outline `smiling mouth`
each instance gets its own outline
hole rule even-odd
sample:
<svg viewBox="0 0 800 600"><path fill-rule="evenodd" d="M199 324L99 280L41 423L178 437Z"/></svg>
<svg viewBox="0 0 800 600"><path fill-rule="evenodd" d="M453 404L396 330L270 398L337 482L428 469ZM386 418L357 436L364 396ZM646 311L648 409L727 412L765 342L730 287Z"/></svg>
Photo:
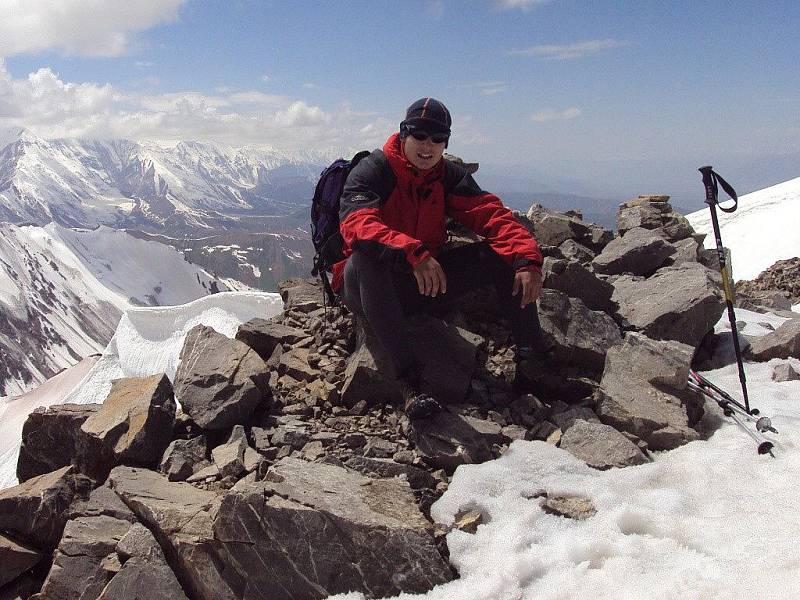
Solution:
<svg viewBox="0 0 800 600"><path fill-rule="evenodd" d="M433 155L431 154L418 154L418 157L422 159L423 160L429 160L433 158Z"/></svg>

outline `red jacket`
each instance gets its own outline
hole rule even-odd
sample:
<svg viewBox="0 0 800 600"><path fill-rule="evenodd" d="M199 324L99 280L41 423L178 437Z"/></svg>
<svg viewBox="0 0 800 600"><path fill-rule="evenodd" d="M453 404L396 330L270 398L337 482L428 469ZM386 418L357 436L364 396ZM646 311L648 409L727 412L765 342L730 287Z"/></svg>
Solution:
<svg viewBox="0 0 800 600"><path fill-rule="evenodd" d="M465 168L444 159L428 172L420 172L403 155L398 132L387 139L382 152L377 150L357 163L348 177L340 203L340 231L344 240L344 256L349 257L355 249L371 253L382 260L405 261L412 269L429 256L436 256L447 238L446 217L452 217L486 239L494 250L514 269L541 271L542 256L536 242L528 231L501 202L495 195L482 191ZM346 259L334 265L332 287L338 291L342 283Z"/></svg>

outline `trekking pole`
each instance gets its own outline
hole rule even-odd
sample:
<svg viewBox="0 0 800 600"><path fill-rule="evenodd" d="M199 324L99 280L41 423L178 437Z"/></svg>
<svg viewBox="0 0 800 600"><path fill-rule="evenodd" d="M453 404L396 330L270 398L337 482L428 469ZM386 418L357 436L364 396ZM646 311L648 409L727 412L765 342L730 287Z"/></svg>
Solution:
<svg viewBox="0 0 800 600"><path fill-rule="evenodd" d="M733 419L742 430L758 443L757 450L759 454L769 454L774 458L772 451L774 443L764 437L763 432L779 433L773 426L769 417L759 415L759 411L755 409L749 413L745 411L743 406L723 390L695 371L690 369L688 379L688 387L714 401L719 405L725 415ZM748 428L746 422L753 423L755 431Z"/></svg>
<svg viewBox="0 0 800 600"><path fill-rule="evenodd" d="M723 287L726 300L728 317L733 335L733 341L744 402L744 408L748 414L752 414L750 408L743 362L739 343L738 332L733 304L734 300L734 295L731 276L728 267L722 242L716 210L717 207L725 213L732 213L738 208L738 198L734 189L720 176L714 171L712 166L699 167L705 188L706 196L705 202L709 205L718 256L719 265L723 283ZM724 191L728 194L733 201L733 205L727 208L718 204L718 184L722 186Z"/></svg>

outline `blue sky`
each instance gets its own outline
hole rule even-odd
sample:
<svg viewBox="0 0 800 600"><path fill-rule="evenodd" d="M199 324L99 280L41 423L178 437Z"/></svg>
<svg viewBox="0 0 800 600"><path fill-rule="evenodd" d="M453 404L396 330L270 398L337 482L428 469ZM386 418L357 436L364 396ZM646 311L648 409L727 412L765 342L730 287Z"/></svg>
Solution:
<svg viewBox="0 0 800 600"><path fill-rule="evenodd" d="M485 172L510 173L527 185L599 194L654 192L685 194L698 184L694 167L709 161L735 183L738 173L753 188L800 175L800 72L798 68L800 12L797 2L440 0L346 2L173 0L122 1L79 0L0 0L0 127L20 124L43 136L127 137L167 141L196 138L236 144L261 143L290 148L353 148L375 146L396 128L406 106L420 96L433 95L446 103L454 116L452 151L486 165Z"/></svg>

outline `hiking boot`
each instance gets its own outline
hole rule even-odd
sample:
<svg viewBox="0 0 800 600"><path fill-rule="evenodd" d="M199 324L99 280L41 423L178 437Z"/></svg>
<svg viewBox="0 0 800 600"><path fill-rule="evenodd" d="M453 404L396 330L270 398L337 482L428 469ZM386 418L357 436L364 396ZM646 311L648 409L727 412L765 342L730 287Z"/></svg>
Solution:
<svg viewBox="0 0 800 600"><path fill-rule="evenodd" d="M541 351L536 351L529 347L522 347L517 349L515 356L516 368L514 378L512 382L512 390L515 394L519 395L532 392L536 386L536 383L546 371L553 368L551 362L554 352L552 348Z"/></svg>
<svg viewBox="0 0 800 600"><path fill-rule="evenodd" d="M421 379L422 365L418 363L414 363L401 373L400 385L403 396L403 409L408 418L412 421L427 418L441 411L443 406L429 394L421 390Z"/></svg>

